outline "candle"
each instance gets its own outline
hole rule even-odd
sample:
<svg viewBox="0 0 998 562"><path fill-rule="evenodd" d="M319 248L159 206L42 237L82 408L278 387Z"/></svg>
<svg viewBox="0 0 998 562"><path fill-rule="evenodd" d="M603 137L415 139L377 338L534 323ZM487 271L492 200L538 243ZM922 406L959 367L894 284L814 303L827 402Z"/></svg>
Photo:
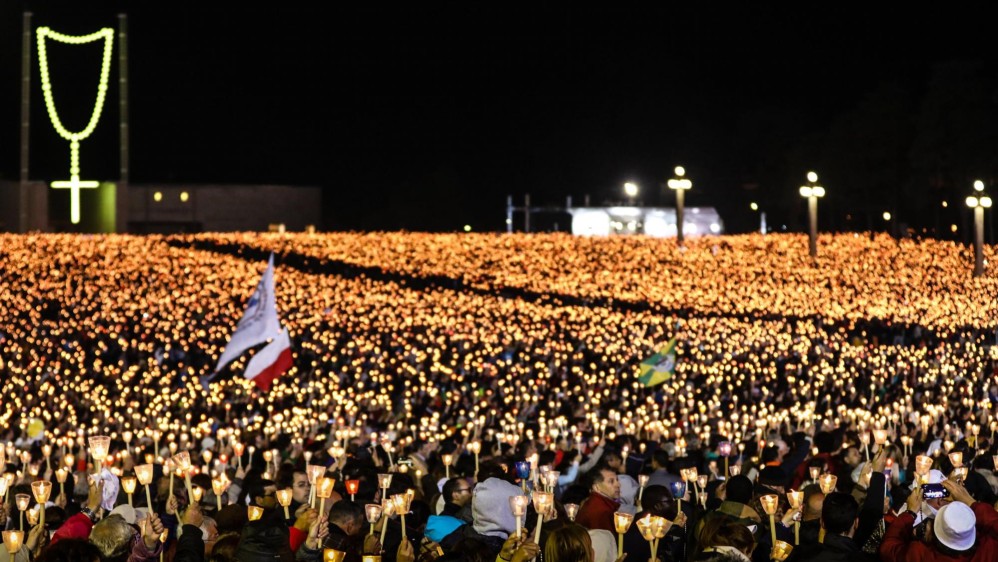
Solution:
<svg viewBox="0 0 998 562"><path fill-rule="evenodd" d="M37 503L41 506L40 511L40 523L44 526L45 518L45 505L51 495L52 485L49 481L36 481L31 484L31 489Z"/></svg>
<svg viewBox="0 0 998 562"><path fill-rule="evenodd" d="M947 455L950 461L954 468L959 468L963 466L963 452L952 452Z"/></svg>
<svg viewBox="0 0 998 562"><path fill-rule="evenodd" d="M278 490L276 494L278 502L283 508L285 519L290 519L289 508L292 500L293 494L292 489L288 488L286 489Z"/></svg>
<svg viewBox="0 0 998 562"><path fill-rule="evenodd" d="M130 476L121 478L121 483L123 491L127 494L127 500L129 506L134 507L133 502L133 495L136 488L137 482L136 476L135 478Z"/></svg>
<svg viewBox="0 0 998 562"><path fill-rule="evenodd" d="M110 443L110 436L94 436L89 438L90 453L95 462L95 472L99 472L100 469L98 465L102 464L108 456Z"/></svg>
<svg viewBox="0 0 998 562"><path fill-rule="evenodd" d="M445 467L445 478L449 480L450 478L450 467L453 461L453 454L445 454L441 457L443 463Z"/></svg>
<svg viewBox="0 0 998 562"><path fill-rule="evenodd" d="M147 506L152 513L153 505L151 498L150 485L153 478L153 464L144 464L135 466L135 472L138 482L144 486L147 499Z"/></svg>
<svg viewBox="0 0 998 562"><path fill-rule="evenodd" d="M345 483L346 491L351 495L351 501L355 501L355 495L358 491L360 482L359 480L347 480Z"/></svg>
<svg viewBox="0 0 998 562"><path fill-rule="evenodd" d="M23 524L24 512L28 507L31 497L26 494L15 494L15 502L20 514L20 521L19 530L23 531Z"/></svg>
<svg viewBox="0 0 998 562"><path fill-rule="evenodd" d="M347 553L346 552L328 548L323 550L323 562L342 562L345 558Z"/></svg>
<svg viewBox="0 0 998 562"><path fill-rule="evenodd" d="M798 509L802 508L804 495L803 491L794 491L792 490L787 493L788 501L793 509ZM799 522L796 517L794 521L795 533L795 545L799 545Z"/></svg>
<svg viewBox="0 0 998 562"><path fill-rule="evenodd" d="M378 520L381 518L383 509L381 505L377 504L365 504L365 512L366 518L370 526L370 535L374 535L374 527Z"/></svg>
<svg viewBox="0 0 998 562"><path fill-rule="evenodd" d="M15 554L20 551L24 542L24 531L11 530L9 531L3 531L2 536L3 542L10 557L13 560Z"/></svg>
<svg viewBox="0 0 998 562"><path fill-rule="evenodd" d="M618 560L623 554L623 537L630 527L633 520L633 515L625 512L614 512L614 521L615 529L618 535L618 545L617 554ZM535 538L535 543L539 543L539 533Z"/></svg>
<svg viewBox="0 0 998 562"><path fill-rule="evenodd" d="M545 517L549 513L554 501L554 495L550 492L535 491L532 496L533 503L537 516L537 521L534 533L534 540L535 544L541 545L540 538L542 527Z"/></svg>
<svg viewBox="0 0 998 562"><path fill-rule="evenodd" d="M778 496L770 494L771 495L765 495L760 498L761 505L765 513L769 516L772 544L776 544L776 540L775 515L779 500Z"/></svg>
<svg viewBox="0 0 998 562"><path fill-rule="evenodd" d="M785 561L791 552L793 547L786 542L777 540L774 544L771 554L771 558L776 561L779 562Z"/></svg>
<svg viewBox="0 0 998 562"><path fill-rule="evenodd" d="M330 498L335 484L335 479L322 476L317 480L316 489L316 494L319 499L320 504L319 507L319 513L321 517L325 513L324 508L325 500Z"/></svg>
<svg viewBox="0 0 998 562"><path fill-rule="evenodd" d="M402 540L405 541L407 537L405 520L405 516L409 511L412 496L408 492L404 494L397 494L392 497L394 505L394 509L397 514L400 515Z"/></svg>
<svg viewBox="0 0 998 562"><path fill-rule="evenodd" d="M578 504L568 503L563 506L566 512L566 514L570 521L574 521L580 507Z"/></svg>
<svg viewBox="0 0 998 562"><path fill-rule="evenodd" d="M218 474L220 475L212 480L212 488L216 498L216 506L219 511L222 509L222 497L230 485L230 483L223 473Z"/></svg>
<svg viewBox="0 0 998 562"><path fill-rule="evenodd" d="M392 498L383 497L382 502L382 527L380 541L384 544L387 525L389 519L395 509L395 504Z"/></svg>
<svg viewBox="0 0 998 562"><path fill-rule="evenodd" d="M933 464L933 460L931 457L924 455L917 455L915 461L915 470L916 474L924 476L928 474Z"/></svg>
<svg viewBox="0 0 998 562"><path fill-rule="evenodd" d="M477 441L473 441L467 445L467 449L473 453L475 461L475 467L474 476L476 481L479 470L479 456L481 449L481 442Z"/></svg>
<svg viewBox="0 0 998 562"><path fill-rule="evenodd" d="M835 475L828 473L830 474L824 474L818 478L818 482L823 494L827 495L834 491L836 486L837 481L837 477Z"/></svg>
<svg viewBox="0 0 998 562"><path fill-rule="evenodd" d="M262 517L263 513L263 508L256 506L248 506L248 521L257 521Z"/></svg>
<svg viewBox="0 0 998 562"><path fill-rule="evenodd" d="M529 497L525 495L509 496L509 503L516 522L516 536L519 537L522 530L522 520L521 518L525 516L527 506L529 501Z"/></svg>
<svg viewBox="0 0 998 562"><path fill-rule="evenodd" d="M190 456L188 452L184 451L174 455L172 459L177 466L178 470L182 471L185 480L185 484L188 494L188 498L192 498L192 486L190 472L191 468L192 468Z"/></svg>

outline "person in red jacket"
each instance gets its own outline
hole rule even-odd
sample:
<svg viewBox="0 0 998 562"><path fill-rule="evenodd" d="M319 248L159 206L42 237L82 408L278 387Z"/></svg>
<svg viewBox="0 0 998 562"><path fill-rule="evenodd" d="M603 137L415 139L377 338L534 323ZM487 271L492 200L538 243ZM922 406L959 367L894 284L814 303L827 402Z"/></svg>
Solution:
<svg viewBox="0 0 998 562"><path fill-rule="evenodd" d="M915 538L913 529L914 513L918 510L921 492L917 489L909 496L906 512L899 515L886 531L879 553L882 562L915 562L919 561L936 562L981 562L998 560L998 514L992 506L982 502L976 502L961 484L951 480L946 480L941 483L948 490L953 501L943 506L929 526L924 539Z"/></svg>
<svg viewBox="0 0 998 562"><path fill-rule="evenodd" d="M577 523L589 529L603 529L614 533L615 529L613 513L617 511L620 505L620 484L616 471L606 466L602 466L593 471L593 477L589 496L582 504L576 518Z"/></svg>

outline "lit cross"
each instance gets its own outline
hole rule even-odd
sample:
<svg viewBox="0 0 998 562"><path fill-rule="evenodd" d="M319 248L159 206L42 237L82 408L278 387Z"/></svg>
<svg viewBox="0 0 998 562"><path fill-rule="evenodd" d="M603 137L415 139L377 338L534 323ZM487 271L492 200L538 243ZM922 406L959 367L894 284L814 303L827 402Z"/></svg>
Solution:
<svg viewBox="0 0 998 562"><path fill-rule="evenodd" d="M51 183L51 187L55 189L71 189L71 222L77 225L80 221L80 189L85 188L98 188L100 184L96 181L81 181L78 175L74 174L69 181L55 181Z"/></svg>

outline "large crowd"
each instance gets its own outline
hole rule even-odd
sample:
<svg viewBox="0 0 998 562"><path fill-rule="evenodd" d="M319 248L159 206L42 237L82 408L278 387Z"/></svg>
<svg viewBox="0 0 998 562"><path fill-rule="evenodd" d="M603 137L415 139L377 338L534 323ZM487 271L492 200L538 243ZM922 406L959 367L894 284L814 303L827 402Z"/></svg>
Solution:
<svg viewBox="0 0 998 562"><path fill-rule="evenodd" d="M578 238L562 236L385 234L148 236L0 235L0 432L4 539L14 560L377 560L663 560L988 560L998 556L997 480L994 457L998 284L994 277L970 278L967 249L950 243L847 235L822 236L818 260L809 259L801 236L738 236L675 242L642 238ZM294 341L296 365L265 394L239 376L248 358L236 359L207 390L198 381L213 368L265 264L246 255L275 252L278 310ZM636 378L638 364L673 337L679 344L674 377L647 389ZM330 261L355 266L366 274L338 275L320 267Z"/></svg>

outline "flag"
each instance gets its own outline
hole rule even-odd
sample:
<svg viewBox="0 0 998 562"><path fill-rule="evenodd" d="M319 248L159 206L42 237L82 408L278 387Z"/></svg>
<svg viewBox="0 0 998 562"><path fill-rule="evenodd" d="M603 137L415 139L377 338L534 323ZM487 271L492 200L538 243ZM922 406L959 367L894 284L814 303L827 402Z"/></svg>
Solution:
<svg viewBox="0 0 998 562"><path fill-rule="evenodd" d="M282 331L277 313L274 278L274 258L272 253L265 271L248 303L244 313L229 341L220 357L213 373L206 378L205 382L210 382L224 366L252 347L266 342L279 336Z"/></svg>
<svg viewBox="0 0 998 562"><path fill-rule="evenodd" d="M655 386L669 380L674 374L677 361L676 340L674 336L668 343L651 356L641 362L639 370L638 380L647 387Z"/></svg>
<svg viewBox="0 0 998 562"><path fill-rule="evenodd" d="M285 328L277 337L253 356L249 362L244 373L244 378L251 380L262 390L267 392L274 380L289 369L293 364L289 332Z"/></svg>

